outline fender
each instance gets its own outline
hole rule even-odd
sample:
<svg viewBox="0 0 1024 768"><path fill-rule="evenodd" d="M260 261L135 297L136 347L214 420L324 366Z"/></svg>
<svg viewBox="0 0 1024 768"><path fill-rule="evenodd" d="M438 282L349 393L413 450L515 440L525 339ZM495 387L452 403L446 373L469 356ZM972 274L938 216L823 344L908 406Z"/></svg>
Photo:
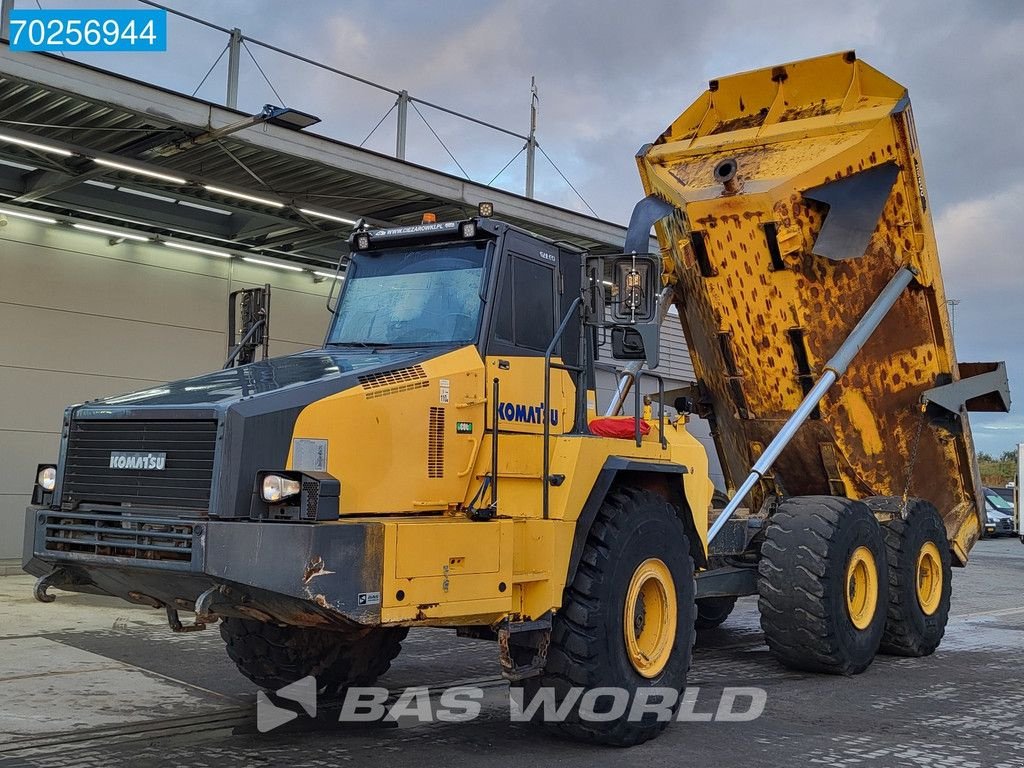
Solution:
<svg viewBox="0 0 1024 768"><path fill-rule="evenodd" d="M675 509L686 530L690 545L690 553L697 567L707 567L707 559L682 487L683 477L687 472L687 468L679 464L660 462L650 462L622 457L614 456L607 458L577 519L565 585L570 585L574 579L585 545L587 537L600 508L611 489L618 485L624 485L648 488L664 496Z"/></svg>

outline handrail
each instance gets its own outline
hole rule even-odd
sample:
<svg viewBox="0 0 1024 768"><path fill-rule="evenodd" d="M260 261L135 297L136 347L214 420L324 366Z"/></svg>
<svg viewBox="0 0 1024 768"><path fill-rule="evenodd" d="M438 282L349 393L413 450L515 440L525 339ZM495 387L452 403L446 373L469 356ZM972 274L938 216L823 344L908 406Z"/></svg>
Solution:
<svg viewBox="0 0 1024 768"><path fill-rule="evenodd" d="M266 318L262 318L254 323L230 353L222 369L230 368L244 347L247 341L254 335L256 331L261 329L266 323Z"/></svg>
<svg viewBox="0 0 1024 768"><path fill-rule="evenodd" d="M543 415L543 474L542 478L543 500L543 519L549 518L550 447L550 377L552 368L583 374L584 366L569 366L559 363L552 363L551 359L555 349L565 332L573 316L582 303L583 299L581 295L572 302L545 353ZM577 379L576 386L580 386L583 382Z"/></svg>

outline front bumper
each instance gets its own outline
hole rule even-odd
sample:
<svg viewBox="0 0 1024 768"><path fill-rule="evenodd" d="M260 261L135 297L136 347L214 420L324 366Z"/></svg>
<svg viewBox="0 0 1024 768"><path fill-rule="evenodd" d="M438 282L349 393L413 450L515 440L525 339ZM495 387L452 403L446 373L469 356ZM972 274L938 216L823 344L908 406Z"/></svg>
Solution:
<svg viewBox="0 0 1024 768"><path fill-rule="evenodd" d="M197 610L197 600L202 613L273 621L292 625L346 628L379 625L383 554L383 526L376 523L298 523L175 517L161 512L57 511L41 507L27 508L24 569L35 576L49 576L49 585L60 589L117 596L131 602L182 610Z"/></svg>

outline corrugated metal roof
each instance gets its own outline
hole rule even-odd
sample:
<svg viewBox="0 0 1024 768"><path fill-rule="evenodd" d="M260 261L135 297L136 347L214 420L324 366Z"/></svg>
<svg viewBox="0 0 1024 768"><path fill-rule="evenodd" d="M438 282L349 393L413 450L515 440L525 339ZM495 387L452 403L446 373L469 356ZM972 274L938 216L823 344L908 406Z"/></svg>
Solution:
<svg viewBox="0 0 1024 768"><path fill-rule="evenodd" d="M442 220L470 216L481 199L495 202L496 216L555 240L565 240L600 254L620 251L626 231L623 227L323 137L261 122L232 131L247 115L207 102L47 54L14 53L0 44L0 201L88 220L111 223L248 252L262 252L313 266L333 264L343 252L350 226L300 213L302 207L385 225L417 224L425 211L433 212ZM182 177L188 181L183 185L95 165L97 156L129 163L138 168ZM282 201L280 208L207 190L206 184ZM67 156L39 151L3 140L3 136L35 140L71 153Z"/></svg>

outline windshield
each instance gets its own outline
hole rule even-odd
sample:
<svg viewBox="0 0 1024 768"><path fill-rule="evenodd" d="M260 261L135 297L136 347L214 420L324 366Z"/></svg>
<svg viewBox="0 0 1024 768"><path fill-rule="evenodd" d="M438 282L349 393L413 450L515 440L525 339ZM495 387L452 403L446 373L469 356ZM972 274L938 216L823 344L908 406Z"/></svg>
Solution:
<svg viewBox="0 0 1024 768"><path fill-rule="evenodd" d="M408 346L472 342L476 338L482 302L480 294L488 249L485 242L470 242L452 245L407 249L394 249L355 254L346 273L346 283L328 341L329 344Z"/></svg>
<svg viewBox="0 0 1024 768"><path fill-rule="evenodd" d="M998 511L1012 513L1014 505L995 492L990 490L986 489L985 494L987 502Z"/></svg>

